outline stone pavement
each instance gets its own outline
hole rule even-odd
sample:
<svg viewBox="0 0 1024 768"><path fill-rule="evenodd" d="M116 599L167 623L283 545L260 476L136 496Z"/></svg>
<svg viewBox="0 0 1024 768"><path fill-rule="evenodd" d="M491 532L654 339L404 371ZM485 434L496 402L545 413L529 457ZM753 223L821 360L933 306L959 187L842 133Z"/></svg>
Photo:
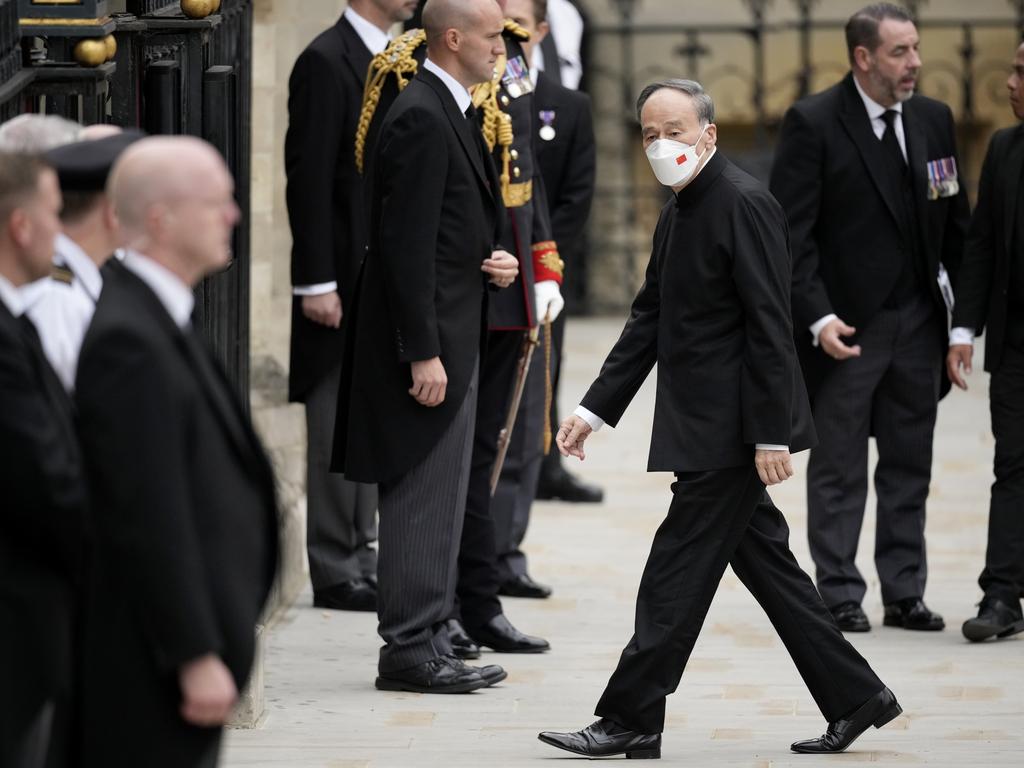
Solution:
<svg viewBox="0 0 1024 768"><path fill-rule="evenodd" d="M222 765L340 768L459 766L510 768L570 757L538 742L539 730L577 729L592 722L591 710L631 630L633 599L652 535L668 506L670 475L644 473L654 396L651 376L619 426L590 438L587 461L573 469L606 488L606 502L601 506L537 503L527 543L533 576L555 587L555 596L545 601L505 599L506 612L519 628L551 639L552 652L534 656L485 654L480 663L503 663L510 675L499 687L467 695L445 696L381 693L373 689L378 641L374 615L313 610L309 588L269 631L266 676L267 713L258 729L229 731ZM931 576L926 601L947 618L946 632L914 633L881 627L881 605L872 561L873 511L866 516L859 563L871 586L865 607L876 628L870 634L849 636L900 699L906 713L881 731L870 730L845 756L796 756L787 749L792 740L820 735L825 725L766 618L730 571L725 576L678 692L669 699L663 765L815 768L840 764L920 765L954 767L1024 766L1024 639L970 646L958 631L980 597L975 581L983 560L992 448L987 407L987 382L979 361L969 393L955 392L940 407L928 530ZM574 406L621 328L621 319L571 321L562 403ZM796 556L806 568L804 453L797 462L798 475L771 494L789 520Z"/></svg>

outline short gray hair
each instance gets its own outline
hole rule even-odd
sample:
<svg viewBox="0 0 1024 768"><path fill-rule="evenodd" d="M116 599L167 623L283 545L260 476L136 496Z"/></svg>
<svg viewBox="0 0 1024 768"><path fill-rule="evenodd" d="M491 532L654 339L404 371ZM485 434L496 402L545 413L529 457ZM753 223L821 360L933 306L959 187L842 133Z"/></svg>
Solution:
<svg viewBox="0 0 1024 768"><path fill-rule="evenodd" d="M63 145L78 141L82 126L74 121L55 115L21 114L0 125L0 151L28 153L42 153Z"/></svg>
<svg viewBox="0 0 1024 768"><path fill-rule="evenodd" d="M673 78L659 81L649 84L641 92L636 103L636 114L638 122L640 122L642 109L651 95L660 90L668 88L684 93L692 99L700 122L705 124L714 122L715 113L713 100L700 83L694 80Z"/></svg>

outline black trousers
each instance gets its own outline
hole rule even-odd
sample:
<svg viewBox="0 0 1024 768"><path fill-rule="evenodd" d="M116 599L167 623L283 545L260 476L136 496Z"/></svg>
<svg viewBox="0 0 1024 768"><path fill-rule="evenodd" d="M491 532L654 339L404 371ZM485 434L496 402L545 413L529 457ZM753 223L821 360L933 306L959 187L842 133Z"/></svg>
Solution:
<svg viewBox="0 0 1024 768"><path fill-rule="evenodd" d="M553 436L557 432L560 422L558 407L558 398L566 317L564 310L552 324L551 382L552 394L549 418ZM551 449L543 459L541 474L542 480L555 480L562 470L561 455L555 446L552 438Z"/></svg>
<svg viewBox="0 0 1024 768"><path fill-rule="evenodd" d="M885 687L866 662L840 632L809 578L799 567L788 545L789 529L780 511L772 503L751 462L751 466L711 471L678 473L668 514L656 533L639 588L634 631L596 708L596 714L643 733L660 733L664 726L666 697L676 689L725 569L728 564L767 613L826 720L834 722Z"/></svg>
<svg viewBox="0 0 1024 768"><path fill-rule="evenodd" d="M978 582L986 595L997 598L1012 606L1016 606L1024 589L1024 351L1007 345L1000 365L990 378L990 403L992 428L995 439L994 480L991 491L986 565Z"/></svg>
<svg viewBox="0 0 1024 768"><path fill-rule="evenodd" d="M524 331L490 331L488 335L487 349L481 361L476 419L465 513L458 559L457 602L454 615L461 618L469 630L480 627L503 611L498 597L499 575L497 564L495 525L491 513L490 476L497 454L497 439L507 413L524 336Z"/></svg>

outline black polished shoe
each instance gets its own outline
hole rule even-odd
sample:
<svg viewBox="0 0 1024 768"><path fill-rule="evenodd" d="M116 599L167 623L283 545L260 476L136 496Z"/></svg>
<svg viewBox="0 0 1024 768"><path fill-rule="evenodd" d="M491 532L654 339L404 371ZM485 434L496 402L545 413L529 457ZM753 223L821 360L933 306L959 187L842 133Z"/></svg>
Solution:
<svg viewBox="0 0 1024 768"><path fill-rule="evenodd" d="M844 632L868 632L871 628L870 622L859 603L853 601L849 601L840 604L830 609L833 617L840 630Z"/></svg>
<svg viewBox="0 0 1024 768"><path fill-rule="evenodd" d="M872 725L876 728L881 728L903 712L895 697L887 687L845 717L829 724L825 734L818 738L796 742L791 745L791 750L798 753L818 754L843 752L866 730Z"/></svg>
<svg viewBox="0 0 1024 768"><path fill-rule="evenodd" d="M314 590L313 607L337 610L373 612L377 611L377 589L364 579L357 579Z"/></svg>
<svg viewBox="0 0 1024 768"><path fill-rule="evenodd" d="M555 732L543 732L538 735L539 740L547 744L570 752L588 757L601 757L625 754L628 759L659 759L661 755L661 734L645 734L627 729L606 718L602 718L581 731L565 733Z"/></svg>
<svg viewBox="0 0 1024 768"><path fill-rule="evenodd" d="M492 664L478 667L467 665L468 668L476 670L486 682L488 687L492 686L506 679L508 673L499 665Z"/></svg>
<svg viewBox="0 0 1024 768"><path fill-rule="evenodd" d="M521 632L512 625L504 614L498 614L483 626L469 630L471 636L479 645L488 647L497 652L508 653L541 653L550 649L549 642L541 638L527 635Z"/></svg>
<svg viewBox="0 0 1024 768"><path fill-rule="evenodd" d="M551 595L552 591L550 587L537 583L528 574L522 574L502 583L499 587L499 595L513 597L541 599L546 599Z"/></svg>
<svg viewBox="0 0 1024 768"><path fill-rule="evenodd" d="M978 616L965 621L962 627L963 635L972 642L979 642L993 637L1000 638L1006 638L1024 631L1024 616L1019 606L1015 608L994 597L985 596L979 605Z"/></svg>
<svg viewBox="0 0 1024 768"><path fill-rule="evenodd" d="M539 481L535 498L539 500L560 500L568 502L589 503L599 503L603 501L603 490L597 486L583 482L566 470L561 469L549 476L542 475Z"/></svg>
<svg viewBox="0 0 1024 768"><path fill-rule="evenodd" d="M459 659L453 656L442 656L428 661L414 667L376 677L375 686L378 690L444 694L465 693L489 686L489 684L479 671L466 665Z"/></svg>
<svg viewBox="0 0 1024 768"><path fill-rule="evenodd" d="M909 630L926 631L938 631L945 628L943 617L927 608L920 597L905 599L885 606L885 610L883 622L884 626L904 628Z"/></svg>
<svg viewBox="0 0 1024 768"><path fill-rule="evenodd" d="M481 653L480 647L472 640L466 632L460 621L456 619L449 619L445 623L451 645L453 649L454 655L461 659L466 660L476 659L480 657Z"/></svg>

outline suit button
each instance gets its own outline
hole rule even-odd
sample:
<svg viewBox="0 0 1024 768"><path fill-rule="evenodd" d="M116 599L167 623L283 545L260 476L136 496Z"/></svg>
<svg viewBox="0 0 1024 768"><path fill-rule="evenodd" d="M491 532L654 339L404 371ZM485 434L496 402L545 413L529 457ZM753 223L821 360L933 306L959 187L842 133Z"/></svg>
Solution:
<svg viewBox="0 0 1024 768"><path fill-rule="evenodd" d="M507 95L502 95L501 98L501 102L503 106L507 106L510 104L510 100Z"/></svg>
<svg viewBox="0 0 1024 768"><path fill-rule="evenodd" d="M518 179L521 175L521 171L519 167L514 167L513 170L513 176Z"/></svg>
<svg viewBox="0 0 1024 768"><path fill-rule="evenodd" d="M519 152L515 149L511 149L510 152L510 156L512 160L517 160L519 156Z"/></svg>

